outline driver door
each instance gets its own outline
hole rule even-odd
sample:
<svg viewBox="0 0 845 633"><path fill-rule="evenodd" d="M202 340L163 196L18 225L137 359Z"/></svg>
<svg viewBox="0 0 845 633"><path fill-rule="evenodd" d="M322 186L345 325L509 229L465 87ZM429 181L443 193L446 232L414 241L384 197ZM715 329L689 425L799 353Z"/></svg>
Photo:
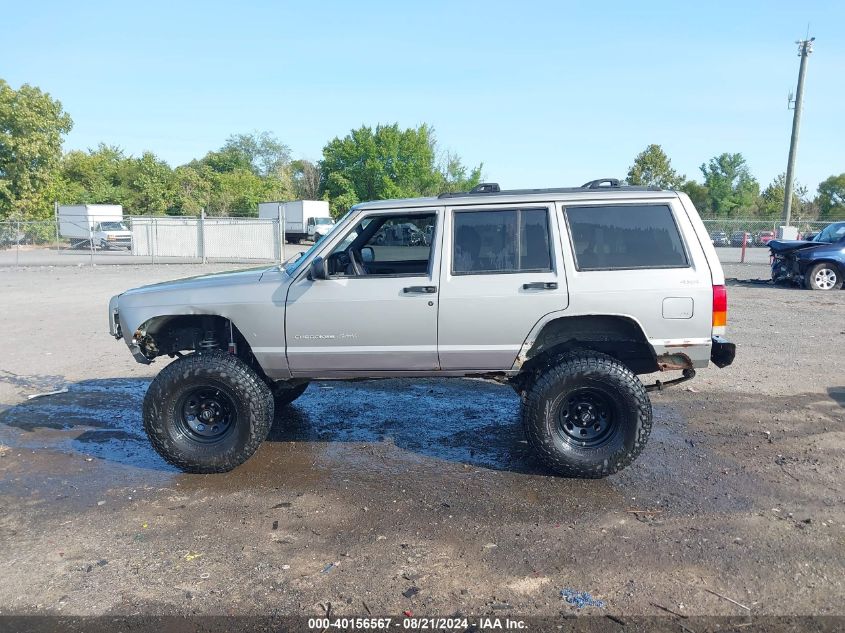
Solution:
<svg viewBox="0 0 845 633"><path fill-rule="evenodd" d="M442 209L409 212L375 211L363 215L334 247L325 255L329 279L311 279L305 270L291 286L287 295L285 324L287 360L293 376L320 377L370 375L375 372L439 370L437 346L437 324L440 259L439 239L426 239L426 231L435 236L440 232Z"/></svg>

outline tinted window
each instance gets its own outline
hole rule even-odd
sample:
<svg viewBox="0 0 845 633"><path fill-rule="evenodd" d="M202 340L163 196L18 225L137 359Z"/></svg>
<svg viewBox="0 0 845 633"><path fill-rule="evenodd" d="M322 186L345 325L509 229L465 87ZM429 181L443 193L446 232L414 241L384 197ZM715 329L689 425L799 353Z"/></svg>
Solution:
<svg viewBox="0 0 845 633"><path fill-rule="evenodd" d="M453 269L454 274L488 273L506 273L526 271L551 271L551 260L549 244L548 214L546 209L514 209L508 210L455 212L454 219Z"/></svg>
<svg viewBox="0 0 845 633"><path fill-rule="evenodd" d="M678 230L669 207L664 205L605 205L607 206L567 207L566 213L578 270L686 267L688 262Z"/></svg>

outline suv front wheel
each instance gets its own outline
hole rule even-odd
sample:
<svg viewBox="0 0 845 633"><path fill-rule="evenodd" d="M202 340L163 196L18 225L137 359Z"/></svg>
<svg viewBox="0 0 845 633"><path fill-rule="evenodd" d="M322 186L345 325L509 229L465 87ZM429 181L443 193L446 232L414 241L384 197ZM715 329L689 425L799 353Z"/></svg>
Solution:
<svg viewBox="0 0 845 633"><path fill-rule="evenodd" d="M168 462L186 472L195 473L219 473L231 470L249 459L268 434L273 421L273 397L268 386L248 365L235 356L221 351L211 351L188 355L173 362L164 368L151 383L144 400L143 411L144 428L155 450Z"/></svg>
<svg viewBox="0 0 845 633"><path fill-rule="evenodd" d="M652 408L645 387L635 374L612 357L595 352L580 352L562 357L540 374L528 391L522 405L522 418L527 439L544 465L562 476L584 478L601 478L616 472L630 464L645 447L652 425Z"/></svg>

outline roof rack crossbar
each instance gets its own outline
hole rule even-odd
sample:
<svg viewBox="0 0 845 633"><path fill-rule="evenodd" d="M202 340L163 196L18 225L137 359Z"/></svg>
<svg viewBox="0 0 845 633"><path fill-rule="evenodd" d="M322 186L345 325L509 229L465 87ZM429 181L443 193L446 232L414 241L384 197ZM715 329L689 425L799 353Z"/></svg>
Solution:
<svg viewBox="0 0 845 633"><path fill-rule="evenodd" d="M500 187L498 183L480 183L471 189L469 193L471 194L488 193L498 193L501 191Z"/></svg>
<svg viewBox="0 0 845 633"><path fill-rule="evenodd" d="M605 187L616 188L620 188L621 184L619 180L614 178L605 178L588 181L581 186L581 188L596 189Z"/></svg>

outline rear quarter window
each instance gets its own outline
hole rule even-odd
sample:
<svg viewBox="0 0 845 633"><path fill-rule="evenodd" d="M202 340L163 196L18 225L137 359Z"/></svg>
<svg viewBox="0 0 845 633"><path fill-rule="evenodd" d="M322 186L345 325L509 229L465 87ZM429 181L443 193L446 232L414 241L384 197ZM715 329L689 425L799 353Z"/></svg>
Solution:
<svg viewBox="0 0 845 633"><path fill-rule="evenodd" d="M678 229L669 205L599 205L595 206L570 206L564 210L576 261L578 271L688 267L689 263Z"/></svg>

